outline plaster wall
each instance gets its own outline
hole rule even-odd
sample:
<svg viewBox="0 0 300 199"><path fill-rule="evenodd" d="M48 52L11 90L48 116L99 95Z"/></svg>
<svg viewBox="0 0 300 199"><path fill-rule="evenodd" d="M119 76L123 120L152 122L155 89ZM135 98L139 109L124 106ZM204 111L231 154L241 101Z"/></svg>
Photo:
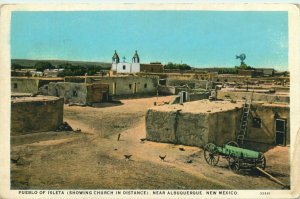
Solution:
<svg viewBox="0 0 300 199"><path fill-rule="evenodd" d="M63 121L63 99L54 97L47 97L47 100L41 99L43 100L28 100L18 101L12 100L11 105L11 136L27 134L34 132L48 131L52 131L56 129Z"/></svg>
<svg viewBox="0 0 300 199"><path fill-rule="evenodd" d="M11 92L22 93L37 93L39 88L39 81L38 79L24 78L11 78Z"/></svg>
<svg viewBox="0 0 300 199"><path fill-rule="evenodd" d="M86 104L87 102L87 89L86 84L82 83L58 82L60 83L49 83L47 91L47 95L52 96L56 96L62 98L64 98L65 103L70 103Z"/></svg>
<svg viewBox="0 0 300 199"><path fill-rule="evenodd" d="M206 80L198 80L192 79L188 80L184 80L169 78L167 78L166 83L166 85L171 86L180 86L187 85L190 87L188 88L195 89L193 88L197 89L200 88L204 89L208 88L210 83Z"/></svg>
<svg viewBox="0 0 300 199"><path fill-rule="evenodd" d="M281 95L273 94L257 93L253 93L252 101L258 101L273 102L271 103L276 102L289 103L290 97L287 95ZM236 92L223 90L219 90L217 93L217 99L229 99L238 100L242 100L242 97L246 97L248 101L249 99L250 101L252 94L252 92Z"/></svg>
<svg viewBox="0 0 300 199"><path fill-rule="evenodd" d="M261 128L257 128L253 127L253 123L251 118L249 118L248 129L245 139L250 141L261 142L271 144L275 144L276 136L276 113L278 119L285 119L286 121L286 145L290 144L290 110L288 105L272 104L254 104L253 107L254 111L252 112L252 116L260 118L262 122L261 124Z"/></svg>
<svg viewBox="0 0 300 199"><path fill-rule="evenodd" d="M158 76L141 76L143 77L137 76L114 76L112 77L100 77L88 78L87 81L89 83L102 83L109 84L109 95L119 96L123 96L140 95L153 95L157 93L157 88L159 79Z"/></svg>
<svg viewBox="0 0 300 199"><path fill-rule="evenodd" d="M223 144L231 140L236 140L236 131L240 117L241 112L241 108L217 112L211 113L200 113L179 111L175 109L170 111L159 111L154 109L147 110L146 119L146 138L152 141L163 142L168 142L177 144L181 144L195 146L203 146L208 143L211 142L215 143L219 145Z"/></svg>

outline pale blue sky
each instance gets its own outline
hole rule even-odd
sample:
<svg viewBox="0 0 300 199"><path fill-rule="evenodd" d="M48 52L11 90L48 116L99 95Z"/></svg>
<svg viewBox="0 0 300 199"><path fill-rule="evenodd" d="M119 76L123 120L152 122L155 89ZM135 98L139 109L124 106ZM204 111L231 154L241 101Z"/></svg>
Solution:
<svg viewBox="0 0 300 199"><path fill-rule="evenodd" d="M242 53L247 55L245 62L253 67L275 67L281 70L287 70L288 60L288 12L253 12L195 11L91 11L69 12L47 12L13 12L11 26L11 52L12 58L33 59L55 59L93 61L101 61L110 62L115 48L118 52L120 57L126 56L127 60L131 60L135 50L138 50L142 63L148 63L152 61L186 63L192 66L202 67L217 66L233 66L238 65L239 61L235 59L235 55Z"/></svg>

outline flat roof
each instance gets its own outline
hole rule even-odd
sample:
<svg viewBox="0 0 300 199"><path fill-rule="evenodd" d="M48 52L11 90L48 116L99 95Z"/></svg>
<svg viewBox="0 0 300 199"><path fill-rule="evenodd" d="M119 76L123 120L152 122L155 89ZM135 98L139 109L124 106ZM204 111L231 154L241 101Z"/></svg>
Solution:
<svg viewBox="0 0 300 199"><path fill-rule="evenodd" d="M199 101L185 102L183 105L177 104L170 105L156 106L149 108L152 110L167 112L181 110L181 112L198 113L211 113L222 112L230 110L233 110L237 108L239 109L243 106L242 102L230 103L232 102L226 101L217 101L201 100L197 100Z"/></svg>
<svg viewBox="0 0 300 199"><path fill-rule="evenodd" d="M35 97L16 97L11 99L12 104L13 103L24 102L29 102L44 101L55 101L59 99L60 99L60 98L52 96L47 96L39 95Z"/></svg>
<svg viewBox="0 0 300 199"><path fill-rule="evenodd" d="M54 78L50 77L23 77L13 76L10 78L15 79L28 79L43 80L64 80L64 78L52 77Z"/></svg>

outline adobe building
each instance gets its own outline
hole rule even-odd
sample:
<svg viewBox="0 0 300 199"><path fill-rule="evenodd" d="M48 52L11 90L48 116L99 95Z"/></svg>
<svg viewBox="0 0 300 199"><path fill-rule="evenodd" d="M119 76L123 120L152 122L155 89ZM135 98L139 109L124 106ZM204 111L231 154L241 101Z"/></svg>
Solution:
<svg viewBox="0 0 300 199"><path fill-rule="evenodd" d="M119 76L104 77L92 76L85 76L69 77L65 77L65 81L68 82L74 82L81 83L85 82L89 84L93 84L97 83L104 84L108 84L109 86L109 96L128 97L138 96L151 95L155 95L157 94L157 90L159 79L159 77L150 75L146 76L139 76L129 75L123 76L119 75Z"/></svg>
<svg viewBox="0 0 300 199"><path fill-rule="evenodd" d="M220 145L224 144L232 140L237 140L239 132L241 121L243 102L199 100L200 101L187 102L182 105L177 104L158 106L153 107L148 110L146 116L146 135L148 140L160 142L165 142L202 147L206 144L211 142ZM289 105L285 103L254 102L251 106L251 110L250 115L247 119L247 131L244 138L244 142L261 143L272 145L290 145L290 126Z"/></svg>
<svg viewBox="0 0 300 199"><path fill-rule="evenodd" d="M255 92L251 92L251 90L247 93L246 89L234 89L236 90L230 89L222 89L217 91L217 99L226 100L243 100L244 97L248 100L252 99L252 101L259 101L271 103L283 103L288 104L290 101L290 97L288 92L280 92L270 93L270 90L255 90Z"/></svg>
<svg viewBox="0 0 300 199"><path fill-rule="evenodd" d="M151 73L163 73L164 71L164 66L159 62L152 62L149 64L143 64L145 63L140 64L140 72Z"/></svg>
<svg viewBox="0 0 300 199"><path fill-rule="evenodd" d="M23 94L21 95L16 94L12 94L11 105L11 136L20 135L36 132L49 131L53 131L57 129L57 127L63 123L63 105L64 103L62 98L60 98L49 96L25 97L27 96Z"/></svg>
<svg viewBox="0 0 300 199"><path fill-rule="evenodd" d="M236 131L239 126L239 121L241 113L242 103L232 103L224 101L216 101L212 102L208 100L198 100L200 101L186 102L183 106L178 104L159 106L152 107L148 110L146 116L146 135L147 139L153 141L196 146L203 146L208 143L212 142L219 145L223 144L236 138Z"/></svg>
<svg viewBox="0 0 300 199"><path fill-rule="evenodd" d="M94 83L92 84L81 83L63 82L51 82L47 85L45 85L39 89L40 93L44 95L60 97L60 98L64 98L64 102L69 104L86 105L92 105L93 103L97 103L104 102L109 100L109 85L107 84Z"/></svg>
<svg viewBox="0 0 300 199"><path fill-rule="evenodd" d="M51 82L62 82L65 80L62 78L52 78L36 77L38 78L30 77L11 77L11 92L18 93L37 93L40 87L41 87Z"/></svg>

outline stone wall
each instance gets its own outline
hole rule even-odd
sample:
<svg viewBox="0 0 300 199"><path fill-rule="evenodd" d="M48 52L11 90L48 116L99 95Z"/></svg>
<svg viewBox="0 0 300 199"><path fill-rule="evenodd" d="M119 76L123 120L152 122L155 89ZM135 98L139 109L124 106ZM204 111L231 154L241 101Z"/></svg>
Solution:
<svg viewBox="0 0 300 199"><path fill-rule="evenodd" d="M63 99L55 97L24 97L26 98L12 100L11 105L11 136L26 134L33 132L52 131L56 129L63 121Z"/></svg>

